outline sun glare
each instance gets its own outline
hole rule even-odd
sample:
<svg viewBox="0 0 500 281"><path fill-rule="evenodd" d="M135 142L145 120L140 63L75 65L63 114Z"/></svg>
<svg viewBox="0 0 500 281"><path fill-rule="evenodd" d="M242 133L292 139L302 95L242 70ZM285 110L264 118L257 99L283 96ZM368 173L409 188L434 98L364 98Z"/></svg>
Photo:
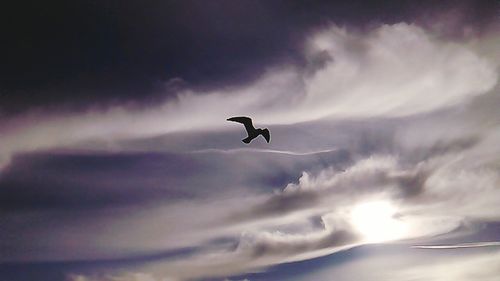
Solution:
<svg viewBox="0 0 500 281"><path fill-rule="evenodd" d="M351 210L351 221L356 230L362 235L366 242L373 243L395 240L402 238L407 232L407 225L402 220L395 218L397 211L395 207L389 201L378 201L374 202L368 202L357 205Z"/></svg>

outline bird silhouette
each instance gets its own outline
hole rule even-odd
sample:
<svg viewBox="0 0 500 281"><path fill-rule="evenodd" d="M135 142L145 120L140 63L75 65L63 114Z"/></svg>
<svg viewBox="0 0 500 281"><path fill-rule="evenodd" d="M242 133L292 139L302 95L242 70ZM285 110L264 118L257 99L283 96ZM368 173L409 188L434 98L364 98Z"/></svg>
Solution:
<svg viewBox="0 0 500 281"><path fill-rule="evenodd" d="M232 117L227 119L227 121L237 122L243 124L245 127L248 137L242 140L245 144L248 144L254 139L261 135L266 139L267 143L271 142L270 141L270 131L266 128L263 129L259 128L255 128L252 123L252 119L248 117L241 116L239 117Z"/></svg>

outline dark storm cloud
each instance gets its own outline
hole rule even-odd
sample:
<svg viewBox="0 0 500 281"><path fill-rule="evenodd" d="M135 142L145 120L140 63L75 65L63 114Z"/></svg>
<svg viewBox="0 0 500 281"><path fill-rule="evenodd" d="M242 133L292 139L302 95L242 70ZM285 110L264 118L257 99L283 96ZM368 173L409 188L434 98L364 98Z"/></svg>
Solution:
<svg viewBox="0 0 500 281"><path fill-rule="evenodd" d="M180 77L194 87L203 88L242 83L256 79L267 66L289 62L298 65L305 65L301 44L310 30L330 21L340 24L347 24L360 26L374 22L390 23L415 19L415 15L432 8L445 10L457 1L445 1L437 4L432 1L386 1L382 3L361 1L310 1L306 3L285 1L201 1L148 1L139 3L135 1L104 2L72 1L47 1L10 2L2 8L1 22L2 43L0 74L0 104L2 112L11 113L35 106L70 104L75 108L99 102L101 106L120 100L135 100L149 103L165 96L156 94L167 92L165 86L173 78ZM467 12L462 21L480 26L494 15L495 1L460 1ZM320 66L323 59L318 59L316 66Z"/></svg>

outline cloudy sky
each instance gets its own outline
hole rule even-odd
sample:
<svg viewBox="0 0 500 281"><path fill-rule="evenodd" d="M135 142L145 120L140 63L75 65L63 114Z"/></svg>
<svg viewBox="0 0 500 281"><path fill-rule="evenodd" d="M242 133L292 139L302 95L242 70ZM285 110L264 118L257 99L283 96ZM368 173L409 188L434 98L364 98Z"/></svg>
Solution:
<svg viewBox="0 0 500 281"><path fill-rule="evenodd" d="M500 1L265 1L36 1L6 5L1 11L0 118L0 280L11 281L176 281L199 280L237 281L276 280L493 281L500 275ZM246 136L242 125L225 121L230 116L252 116L256 125L271 130L271 144L260 137L247 146L240 141Z"/></svg>

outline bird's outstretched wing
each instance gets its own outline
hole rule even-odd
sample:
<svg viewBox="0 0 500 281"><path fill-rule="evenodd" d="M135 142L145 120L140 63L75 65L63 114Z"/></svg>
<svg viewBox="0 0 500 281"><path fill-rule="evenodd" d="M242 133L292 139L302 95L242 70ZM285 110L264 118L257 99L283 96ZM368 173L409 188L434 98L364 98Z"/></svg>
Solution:
<svg viewBox="0 0 500 281"><path fill-rule="evenodd" d="M240 123L244 125L247 132L248 133L256 129L253 126L251 118L242 116L239 117L232 117L227 119L227 121L231 121Z"/></svg>
<svg viewBox="0 0 500 281"><path fill-rule="evenodd" d="M271 142L270 141L270 131L266 128L267 129L263 129L262 134L265 139L266 139L267 143Z"/></svg>

